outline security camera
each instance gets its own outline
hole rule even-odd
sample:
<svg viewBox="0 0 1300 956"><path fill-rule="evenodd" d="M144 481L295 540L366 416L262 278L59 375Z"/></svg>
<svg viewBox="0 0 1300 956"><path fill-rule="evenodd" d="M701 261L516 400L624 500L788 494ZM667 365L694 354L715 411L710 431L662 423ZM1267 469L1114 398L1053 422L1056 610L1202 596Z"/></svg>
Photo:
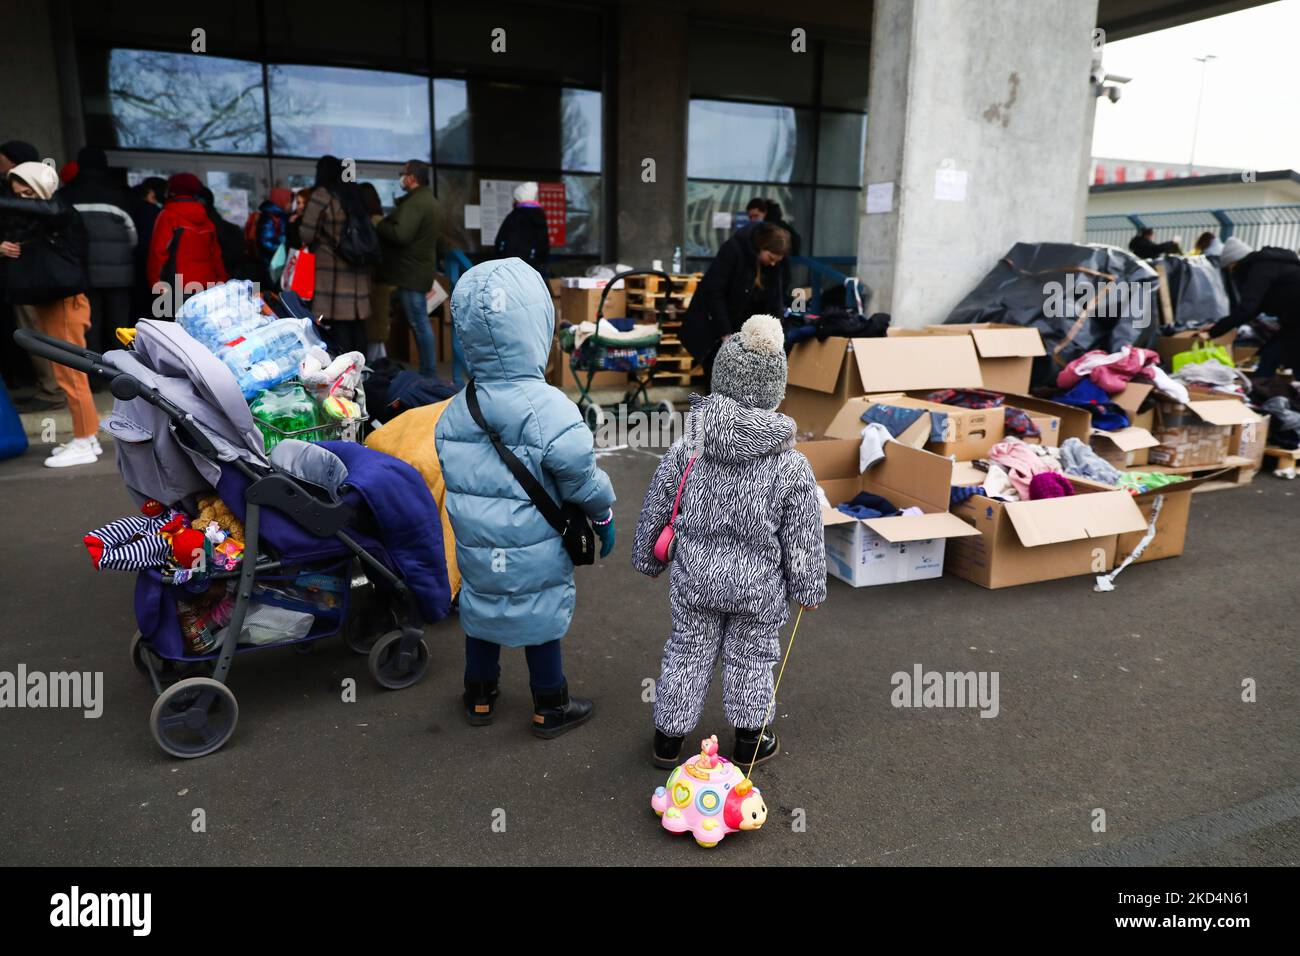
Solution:
<svg viewBox="0 0 1300 956"><path fill-rule="evenodd" d="M1118 86L1110 86L1106 88L1106 95L1112 103L1117 103L1121 97L1122 89Z"/></svg>

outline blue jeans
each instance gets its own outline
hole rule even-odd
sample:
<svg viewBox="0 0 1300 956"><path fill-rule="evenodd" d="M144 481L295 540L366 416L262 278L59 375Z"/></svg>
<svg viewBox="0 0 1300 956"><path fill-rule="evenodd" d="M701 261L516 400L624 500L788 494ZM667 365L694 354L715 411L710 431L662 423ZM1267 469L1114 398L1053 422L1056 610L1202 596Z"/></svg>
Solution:
<svg viewBox="0 0 1300 956"><path fill-rule="evenodd" d="M427 312L425 292L398 287L397 294L399 303L414 334L419 354L418 371L423 375L436 377L436 347L432 328Z"/></svg>
<svg viewBox="0 0 1300 956"><path fill-rule="evenodd" d="M556 691L565 681L562 668L560 640L556 639L542 644L526 646L525 651L532 689L537 692ZM477 639L466 635L466 660L465 681L470 682L488 682L497 680L500 673L499 661L501 645Z"/></svg>

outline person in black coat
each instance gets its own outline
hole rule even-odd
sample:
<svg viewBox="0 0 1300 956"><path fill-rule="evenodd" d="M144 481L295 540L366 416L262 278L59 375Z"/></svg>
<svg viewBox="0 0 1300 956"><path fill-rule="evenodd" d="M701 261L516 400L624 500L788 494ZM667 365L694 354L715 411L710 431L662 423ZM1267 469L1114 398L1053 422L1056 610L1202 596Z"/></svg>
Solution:
<svg viewBox="0 0 1300 956"><path fill-rule="evenodd" d="M1248 245L1234 236L1224 242L1220 262L1238 292L1237 304L1230 314L1209 327L1209 335L1214 338L1251 321L1262 313L1279 319L1279 332L1262 347L1255 377L1271 377L1279 366L1300 369L1300 257L1293 251L1277 247L1265 247L1253 252Z"/></svg>
<svg viewBox="0 0 1300 956"><path fill-rule="evenodd" d="M738 330L751 315L766 314L779 318L783 315L786 292L783 285L781 265L790 248L790 237L787 231L770 222L756 222L737 231L724 243L700 282L683 319L680 339L688 352L702 363L705 371L705 388L709 390L714 359L723 341Z"/></svg>
<svg viewBox="0 0 1300 956"><path fill-rule="evenodd" d="M224 219L215 205L215 197L211 189L204 186L200 198L215 229L225 271L230 279L258 279L257 264L250 258L243 228Z"/></svg>
<svg viewBox="0 0 1300 956"><path fill-rule="evenodd" d="M536 182L524 182L514 189L514 207L501 223L495 238L495 251L499 258L517 257L522 259L545 277L549 251L549 235L544 211L537 200L538 187Z"/></svg>
<svg viewBox="0 0 1300 956"><path fill-rule="evenodd" d="M1153 259L1167 253L1175 253L1179 251L1178 243L1173 241L1158 244L1154 240L1154 229L1150 227L1141 228L1128 245L1132 253L1142 259Z"/></svg>
<svg viewBox="0 0 1300 956"><path fill-rule="evenodd" d="M81 149L77 155L78 172L76 178L60 189L58 194L63 201L77 209L84 223L88 238L87 270L90 283L91 330L87 334L88 347L98 352L116 346L114 331L119 327L134 325L131 309L131 289L135 280L136 251L139 239L135 224L128 211L132 205L130 193L109 168L104 149L88 146Z"/></svg>

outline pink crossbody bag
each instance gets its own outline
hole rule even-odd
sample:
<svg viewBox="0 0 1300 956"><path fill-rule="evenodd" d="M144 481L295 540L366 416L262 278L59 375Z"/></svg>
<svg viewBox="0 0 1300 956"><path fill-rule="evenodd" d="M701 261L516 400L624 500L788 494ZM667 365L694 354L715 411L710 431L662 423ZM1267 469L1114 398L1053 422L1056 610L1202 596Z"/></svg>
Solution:
<svg viewBox="0 0 1300 956"><path fill-rule="evenodd" d="M669 563L674 559L676 548L674 524L677 516L684 487L691 468L697 456L693 456L688 462L683 474L674 502L669 522L661 531L654 546L653 552L656 559L665 564Z"/></svg>

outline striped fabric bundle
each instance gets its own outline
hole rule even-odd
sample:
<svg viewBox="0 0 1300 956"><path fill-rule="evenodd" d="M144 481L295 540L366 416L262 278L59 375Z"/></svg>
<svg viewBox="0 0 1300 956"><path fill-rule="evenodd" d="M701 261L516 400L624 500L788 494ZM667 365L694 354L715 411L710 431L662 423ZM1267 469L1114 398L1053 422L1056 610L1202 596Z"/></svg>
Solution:
<svg viewBox="0 0 1300 956"><path fill-rule="evenodd" d="M169 510L156 517L137 515L123 517L85 535L83 541L96 568L102 570L139 570L145 568L165 566L171 553L170 542L157 532L178 513Z"/></svg>

